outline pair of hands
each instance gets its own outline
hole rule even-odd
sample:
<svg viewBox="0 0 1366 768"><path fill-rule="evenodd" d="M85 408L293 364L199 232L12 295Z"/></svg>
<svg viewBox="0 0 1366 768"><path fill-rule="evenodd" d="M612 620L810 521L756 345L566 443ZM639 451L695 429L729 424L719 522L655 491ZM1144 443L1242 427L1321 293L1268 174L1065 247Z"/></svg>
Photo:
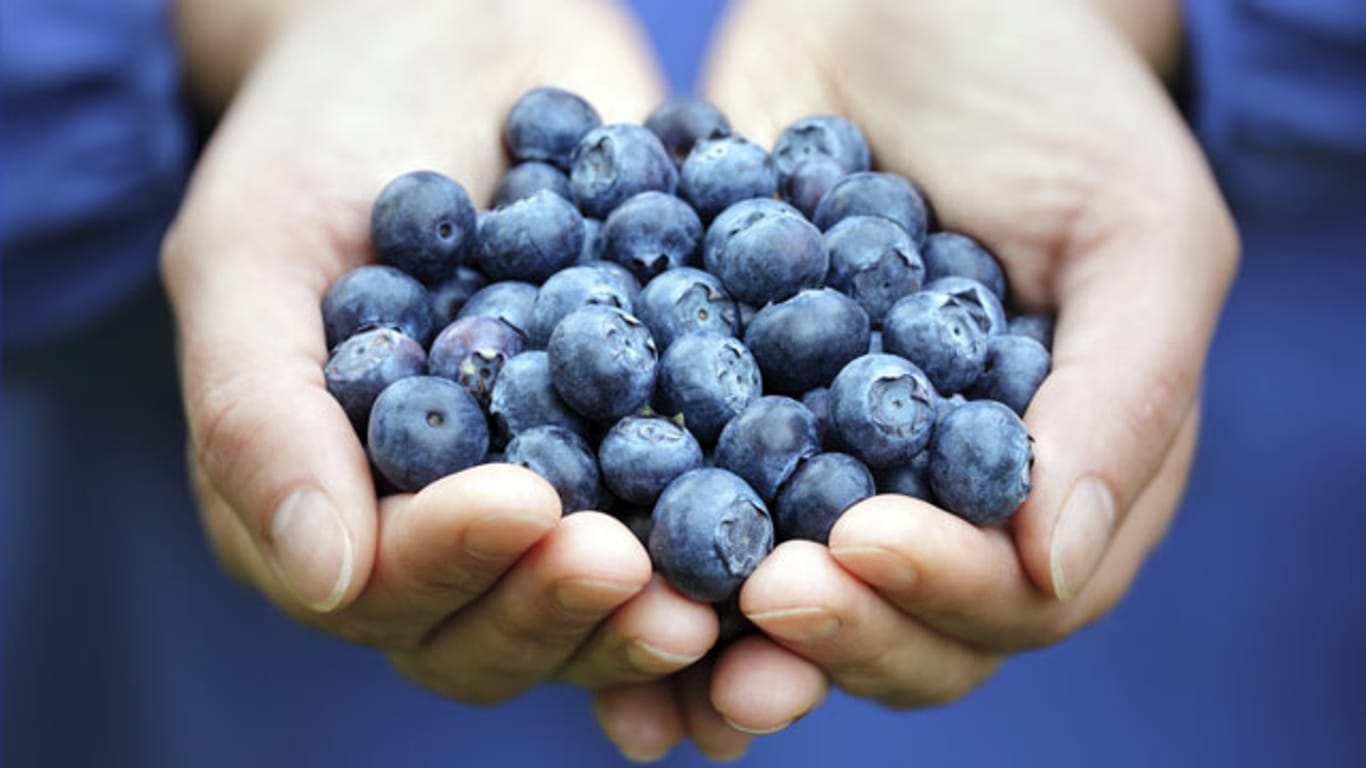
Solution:
<svg viewBox="0 0 1366 768"><path fill-rule="evenodd" d="M552 678L590 686L605 733L629 756L654 759L687 736L715 758L739 755L753 734L777 731L817 706L831 685L902 708L958 698L990 675L1005 654L1063 639L1117 603L1172 517L1190 465L1203 357L1236 262L1236 236L1198 150L1135 47L1082 0L1020 6L1008 0L813 0L798 9L778 0L743 0L727 15L710 60L705 91L741 134L769 145L783 126L808 113L843 113L865 130L880 167L905 173L926 189L942 225L974 234L1003 259L1017 303L1058 312L1053 371L1025 416L1037 443L1033 493L1008 528L982 530L913 499L878 496L845 513L825 547L799 541L778 546L742 590L741 606L763 631L712 657L716 617L651 576L647 554L623 525L596 512L562 518L549 485L515 466L484 466L448 477L413 495L376 500L362 447L324 386L320 297L334 278L369 259L368 208L385 181L414 167L440 169L486 200L502 171L501 121L512 101L529 87L551 83L583 94L610 121L639 122L664 96L647 48L620 7L600 1L485 3L431 0L395 6L373 0L241 4L273 8L237 26L223 24L221 4L182 0L180 21L192 84L231 104L202 160L164 251L163 274L177 317L192 469L205 528L222 563L301 621L384 651L403 674L454 700L492 704Z"/></svg>

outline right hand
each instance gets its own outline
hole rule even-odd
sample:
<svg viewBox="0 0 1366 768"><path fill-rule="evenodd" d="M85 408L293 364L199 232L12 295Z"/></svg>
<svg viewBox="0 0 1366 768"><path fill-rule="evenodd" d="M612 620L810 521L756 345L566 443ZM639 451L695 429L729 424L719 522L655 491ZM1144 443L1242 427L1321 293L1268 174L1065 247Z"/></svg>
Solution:
<svg viewBox="0 0 1366 768"><path fill-rule="evenodd" d="M382 648L402 673L459 702L501 702L554 675L594 687L665 676L702 656L716 639L715 615L651 578L649 557L627 528L608 516L589 512L560 519L560 502L549 485L525 469L500 465L478 467L441 480L418 492L377 500L363 447L322 381L326 354L319 302L332 280L369 259L368 207L386 181L406 171L431 167L463 182L476 200L486 201L503 167L500 124L513 100L530 87L551 83L579 92L596 105L606 121L639 121L660 98L659 79L634 26L614 5L593 0L554 3L427 0L396 5L370 0L330 3L303 3L275 29L250 28L262 35L240 89L231 75L213 77L216 58L187 45L191 69L221 97L235 91L163 248L163 276L176 316L190 463L204 529L224 566L301 621L348 640ZM213 31L225 12L221 4L187 3L181 8L186 41L197 40L190 8L215 10L204 23Z"/></svg>

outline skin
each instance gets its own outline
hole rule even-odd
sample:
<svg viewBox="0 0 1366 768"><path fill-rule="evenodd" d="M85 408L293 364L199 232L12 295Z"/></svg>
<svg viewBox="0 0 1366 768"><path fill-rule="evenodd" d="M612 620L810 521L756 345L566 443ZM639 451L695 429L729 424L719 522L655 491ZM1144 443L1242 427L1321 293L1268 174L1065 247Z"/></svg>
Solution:
<svg viewBox="0 0 1366 768"><path fill-rule="evenodd" d="M414 681L459 701L497 703L550 678L591 686L602 729L629 758L656 760L686 736L713 758L737 758L755 733L775 732L818 706L831 684L899 708L956 700L989 676L1005 654L1062 639L1114 606L1170 522L1186 480L1196 433L1198 384L1211 330L1236 264L1236 235L1202 158L1150 66L1169 72L1177 47L1175 6L1141 14L1120 0L1096 1L1107 17L1079 0L1022 5L1005 0L810 0L797 15L781 0L747 0L733 7L713 48L706 90L742 134L769 146L781 127L808 113L845 113L867 132L877 163L921 183L944 225L972 233L1004 259L1014 295L1026 310L1058 310L1054 370L1025 415L1038 450L1034 494L1009 527L980 530L917 500L878 496L849 511L831 533L830 548L799 541L780 546L747 582L740 606L763 631L699 662L717 637L714 614L652 577L644 551L622 524L593 512L563 518L549 485L519 468L487 465L441 480L418 493L376 500L361 447L322 382L325 347L317 306L332 279L367 260L369 202L388 179L419 166L446 172L486 202L502 170L499 122L517 94L548 81L578 92L597 106L605 121L638 121L661 99L659 80L637 32L614 5L595 1L486 3L422 0L393 15L377 0L216 3L181 0L178 19L190 84L208 111L225 110L164 249L163 276L177 317L190 464L207 536L226 567L304 623L383 650ZM1084 533L1054 541L1061 509L1083 476L1114 499L1114 516L1091 514ZM331 531L335 548L307 546Z"/></svg>
<svg viewBox="0 0 1366 768"><path fill-rule="evenodd" d="M1099 618L1119 601L1172 519L1188 476L1197 431L1199 383L1212 329L1237 264L1237 235L1199 150L1156 76L1174 71L1179 39L1177 4L1071 1L1023 4L1002 0L811 0L797 14L782 0L749 0L733 5L715 42L706 80L708 93L741 134L770 144L782 127L807 113L843 113L864 129L880 166L909 176L924 187L943 226L973 233L1003 259L1014 296L1023 309L1058 311L1054 369L1028 410L1026 422L1037 443L1033 493L1008 526L980 530L921 501L879 496L850 509L833 529L828 549L808 542L786 542L760 565L741 592L741 608L765 633L722 653L706 683L709 700L732 727L761 734L779 730L817 707L831 684L899 709L946 703L963 696L989 677L1007 654L1056 642ZM709 754L729 754L728 734L711 731L690 734ZM1069 510L1069 526L1058 523L1070 498L1091 502ZM638 688L616 689L603 696L644 696ZM683 685L705 683L693 672Z"/></svg>

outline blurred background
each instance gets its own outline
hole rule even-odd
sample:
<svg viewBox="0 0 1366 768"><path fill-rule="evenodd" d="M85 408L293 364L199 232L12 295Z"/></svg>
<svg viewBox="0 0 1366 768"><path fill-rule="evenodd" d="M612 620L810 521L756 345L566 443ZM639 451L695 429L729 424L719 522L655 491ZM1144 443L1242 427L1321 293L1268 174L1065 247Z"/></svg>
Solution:
<svg viewBox="0 0 1366 768"><path fill-rule="evenodd" d="M894 712L840 695L781 735L757 739L744 765L822 765L1281 766L1366 765L1366 300L1366 13L1343 1L1233 0L1188 4L1190 112L1239 221L1246 252L1210 356L1201 445L1182 513L1128 596L1107 619L1052 648L1012 658L995 678L962 702L936 711ZM584 692L546 687L503 709L453 705L400 681L379 655L301 628L219 572L207 552L183 484L179 418L164 311L155 301L122 302L98 317L105 330L39 347L20 347L16 330L43 296L42 271L17 257L41 253L48 233L15 235L27 191L72 169L13 164L23 149L10 144L29 115L13 108L14 47L42 41L14 28L24 21L12 7L4 11L5 125L4 228L3 664L3 761L6 766L471 765L613 765L621 760L597 731ZM689 91L721 1L635 0L674 89ZM150 200L140 228L98 229L75 249L153 247L174 205L175 183L162 200ZM91 481L38 487L34 479L65 462ZM705 762L687 745L662 763L679 766ZM170 133L158 146L184 154L186 137ZM149 269L135 293L155 295ZM63 373L58 391L43 383L53 371ZM161 328L153 340L125 328Z"/></svg>

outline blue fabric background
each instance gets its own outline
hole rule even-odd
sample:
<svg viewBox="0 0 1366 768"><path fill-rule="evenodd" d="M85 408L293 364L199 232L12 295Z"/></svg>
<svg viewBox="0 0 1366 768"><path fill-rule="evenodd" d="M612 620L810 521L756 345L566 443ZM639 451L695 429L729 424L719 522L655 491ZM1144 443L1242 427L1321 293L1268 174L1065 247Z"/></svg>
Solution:
<svg viewBox="0 0 1366 768"><path fill-rule="evenodd" d="M1352 0L1191 2L1195 120L1241 222L1246 256L1210 358L1204 429L1191 487L1179 519L1129 595L1107 620L1048 650L1019 656L963 703L937 710L897 714L835 693L827 705L780 736L757 740L746 765L904 765L1201 766L1360 765L1366 745L1366 405L1359 390L1366 379L1366 236L1366 119L1366 25ZM10 323L31 305L12 280L26 251L11 239L17 217L44 214L21 206L38 169L71 190L54 197L110 194L107 178L68 176L55 149L16 168L25 121L58 115L70 131L94 130L109 117L70 112L80 92L48 106L21 99L10 64L23 2L8 2L4 12L5 324L2 561L3 589L3 763L8 766L613 765L621 761L593 725L583 692L547 686L505 708L481 709L446 703L399 680L377 655L300 627L221 574L208 557L184 484L168 320L150 276L159 221L169 214L167 200L127 219L131 232L104 255L129 282L101 292L105 306L140 281L142 290L77 338L21 352L10 341ZM719 2L636 1L676 87L688 86ZM152 100L150 148L169 153L153 164L152 189L178 184L181 124L170 99ZM166 94L167 61L150 67L139 93ZM675 767L703 763L687 746L664 762ZM85 253L57 233L45 248ZM44 267L71 278L80 258Z"/></svg>

